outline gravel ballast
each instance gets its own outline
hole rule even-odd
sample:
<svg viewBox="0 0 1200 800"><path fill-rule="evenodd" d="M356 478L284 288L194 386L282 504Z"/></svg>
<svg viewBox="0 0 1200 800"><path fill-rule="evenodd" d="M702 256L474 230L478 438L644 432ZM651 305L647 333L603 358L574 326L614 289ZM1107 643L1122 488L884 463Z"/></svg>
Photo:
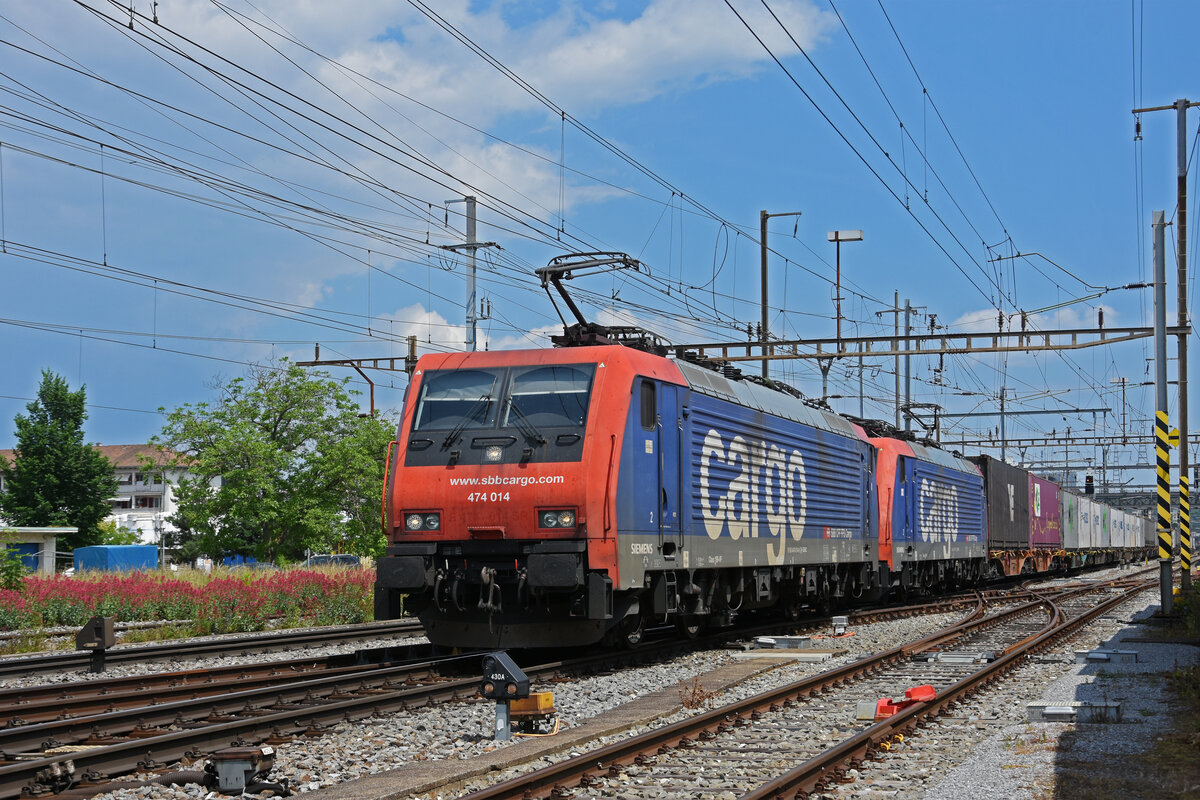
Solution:
<svg viewBox="0 0 1200 800"><path fill-rule="evenodd" d="M1168 722L1161 672L1196 661L1200 648L1126 641L1154 634L1133 621L1154 611L1154 593L1147 592L1091 625L1073 640L1024 665L985 695L957 707L954 719L943 719L902 744L883 761L868 765L854 782L836 787L827 797L961 798L1032 798L1042 796L1064 751L1091 758L1136 751ZM335 726L331 734L279 745L275 778L287 778L293 790L320 798L385 796L374 786L404 786L403 774L431 761L446 761L447 772L461 771L459 784L423 797L450 797L541 766L554 760L707 710L681 708L680 685L692 681L705 691L719 690L714 703L732 702L921 637L961 617L958 613L859 625L851 637L814 642L815 647L836 648L845 652L824 663L785 662L760 669L752 677L728 688L704 684L707 676L736 662L731 651L701 651L661 664L533 688L554 690L555 704L565 731L582 728L656 693L673 707L666 712L562 753L547 753L524 764L509 764L503 752L512 745L491 740L494 705L483 701L458 703ZM1114 698L1119 694L1125 704L1123 723L1110 726L1024 723L1026 703L1041 699L1053 701ZM1074 664L1074 652L1099 646L1139 650L1140 663L1100 667ZM208 793L199 787L152 786L101 795L106 800L142 798L202 798ZM210 660L219 664L262 662L262 656ZM471 764L489 763L487 776L470 780ZM344 646L319 649L324 655L356 649ZM287 653L288 658L313 655L307 650ZM136 667L121 667L121 674L138 674ZM62 680L78 680L85 675L67 674ZM374 775L362 785L348 782ZM544 740L548 750L556 737Z"/></svg>

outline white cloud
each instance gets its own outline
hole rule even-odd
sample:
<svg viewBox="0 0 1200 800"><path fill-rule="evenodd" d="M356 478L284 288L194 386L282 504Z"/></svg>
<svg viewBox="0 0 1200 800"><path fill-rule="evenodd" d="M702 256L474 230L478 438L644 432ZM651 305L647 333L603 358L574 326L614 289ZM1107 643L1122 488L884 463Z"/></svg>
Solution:
<svg viewBox="0 0 1200 800"><path fill-rule="evenodd" d="M452 323L439 313L417 303L397 310L393 314L381 315L378 319L393 322L388 329L397 338L417 336L418 354L464 349L466 325ZM477 326L476 340L478 350L502 350L544 348L549 345L549 335L561 333L561 325L549 325L536 328L527 333L494 335L489 332L489 324L482 320Z"/></svg>

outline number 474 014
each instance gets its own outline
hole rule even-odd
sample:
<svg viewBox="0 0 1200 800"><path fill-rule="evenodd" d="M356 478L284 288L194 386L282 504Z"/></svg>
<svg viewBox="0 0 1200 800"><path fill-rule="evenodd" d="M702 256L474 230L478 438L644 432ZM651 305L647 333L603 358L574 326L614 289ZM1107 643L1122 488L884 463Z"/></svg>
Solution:
<svg viewBox="0 0 1200 800"><path fill-rule="evenodd" d="M473 492L468 495L467 502L501 502L510 500L510 492Z"/></svg>

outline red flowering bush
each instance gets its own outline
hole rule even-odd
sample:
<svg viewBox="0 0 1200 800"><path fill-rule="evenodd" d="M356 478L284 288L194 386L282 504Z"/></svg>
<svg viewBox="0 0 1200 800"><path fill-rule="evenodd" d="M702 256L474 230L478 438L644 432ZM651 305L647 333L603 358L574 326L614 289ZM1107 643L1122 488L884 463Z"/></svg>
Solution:
<svg viewBox="0 0 1200 800"><path fill-rule="evenodd" d="M33 626L33 619L27 603L18 590L0 589L0 630L12 630Z"/></svg>
<svg viewBox="0 0 1200 800"><path fill-rule="evenodd" d="M231 577L213 579L198 590L200 596L197 604L196 623L199 628L210 633L247 632L264 629L270 615L267 611L267 604L255 582L247 583Z"/></svg>
<svg viewBox="0 0 1200 800"><path fill-rule="evenodd" d="M118 621L191 620L199 633L262 630L271 618L280 619L284 625L324 625L363 622L371 619L374 571L364 570L327 572L293 570L257 575L231 576L225 573L212 576L194 575L194 582L173 577L173 573L88 574L72 578L61 576L47 578L27 576L18 591L0 590L0 630L34 627L81 626L93 615L112 616Z"/></svg>

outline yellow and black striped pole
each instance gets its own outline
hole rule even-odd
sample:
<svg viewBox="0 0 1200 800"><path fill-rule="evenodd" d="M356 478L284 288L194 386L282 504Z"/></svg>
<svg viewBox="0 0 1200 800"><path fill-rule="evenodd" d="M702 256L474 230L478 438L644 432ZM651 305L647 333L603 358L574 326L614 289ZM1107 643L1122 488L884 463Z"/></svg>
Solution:
<svg viewBox="0 0 1200 800"><path fill-rule="evenodd" d="M1181 473L1179 481L1179 508L1180 548L1181 560L1184 578L1184 590L1188 588L1192 566L1192 544L1190 530L1190 513L1189 478Z"/></svg>
<svg viewBox="0 0 1200 800"><path fill-rule="evenodd" d="M1172 546L1170 500L1170 474L1168 418L1166 413L1160 410L1156 412L1156 454L1158 503L1157 504L1157 527L1159 559L1172 559Z"/></svg>
<svg viewBox="0 0 1200 800"><path fill-rule="evenodd" d="M1173 613L1172 546L1170 500L1170 474L1168 416L1164 410L1157 410L1155 424L1156 443L1157 491L1158 496L1157 509L1157 530L1160 565L1160 611L1164 614Z"/></svg>

